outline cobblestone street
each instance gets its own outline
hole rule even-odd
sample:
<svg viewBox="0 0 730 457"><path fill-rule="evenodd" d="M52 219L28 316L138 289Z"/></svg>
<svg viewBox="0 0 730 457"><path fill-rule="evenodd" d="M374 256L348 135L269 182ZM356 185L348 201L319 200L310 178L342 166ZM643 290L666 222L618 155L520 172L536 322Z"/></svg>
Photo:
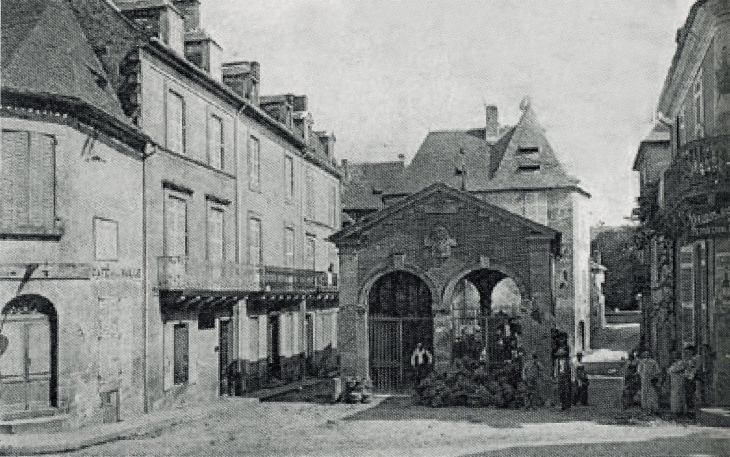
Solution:
<svg viewBox="0 0 730 457"><path fill-rule="evenodd" d="M454 407L450 408L430 408L414 405L409 397L377 398L373 405L332 405L287 402L245 403L235 399L227 399L213 405L202 420L172 427L155 436L145 436L82 450L72 455L145 455L370 456L553 455L578 456L730 455L730 439L726 429L713 429L643 417L637 411L623 412L614 403L616 382L596 380L591 407L575 407L566 412L546 407L533 411Z"/></svg>

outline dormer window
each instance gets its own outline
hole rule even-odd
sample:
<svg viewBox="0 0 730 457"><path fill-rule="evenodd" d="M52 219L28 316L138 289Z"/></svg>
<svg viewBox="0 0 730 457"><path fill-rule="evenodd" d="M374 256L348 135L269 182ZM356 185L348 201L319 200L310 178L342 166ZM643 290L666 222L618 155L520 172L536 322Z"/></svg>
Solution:
<svg viewBox="0 0 730 457"><path fill-rule="evenodd" d="M539 164L524 164L526 165L522 165L518 166L518 172L525 173L532 173L537 172L541 169Z"/></svg>
<svg viewBox="0 0 730 457"><path fill-rule="evenodd" d="M535 155L539 154L539 147L535 146L522 146L518 147L517 153L523 155L531 154L535 154Z"/></svg>

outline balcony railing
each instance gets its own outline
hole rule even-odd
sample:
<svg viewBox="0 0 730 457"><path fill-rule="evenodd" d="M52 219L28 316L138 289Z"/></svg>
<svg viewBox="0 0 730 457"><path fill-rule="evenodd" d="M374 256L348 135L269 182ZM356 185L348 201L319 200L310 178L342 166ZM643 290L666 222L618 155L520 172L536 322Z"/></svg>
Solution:
<svg viewBox="0 0 730 457"><path fill-rule="evenodd" d="M676 201L699 194L718 191L726 191L730 189L730 136L719 136L692 141L681 147L665 175L665 199L669 201Z"/></svg>
<svg viewBox="0 0 730 457"><path fill-rule="evenodd" d="M249 291L290 292L337 291L337 275L325 272L268 266L264 267L255 267L232 262L215 263L206 261L191 260L190 258L177 256L158 257L158 278L159 288L165 290L178 290L187 289L219 291Z"/></svg>
<svg viewBox="0 0 730 457"><path fill-rule="evenodd" d="M265 291L286 291L290 292L297 291L335 291L337 288L337 275L332 273L314 271L310 270L276 267L267 266L264 270L263 285Z"/></svg>
<svg viewBox="0 0 730 457"><path fill-rule="evenodd" d="M224 291L256 291L261 290L261 284L263 269L233 262L225 262L217 263L205 261L193 260L187 257L176 256L158 257L158 280L160 289L174 290L189 289Z"/></svg>

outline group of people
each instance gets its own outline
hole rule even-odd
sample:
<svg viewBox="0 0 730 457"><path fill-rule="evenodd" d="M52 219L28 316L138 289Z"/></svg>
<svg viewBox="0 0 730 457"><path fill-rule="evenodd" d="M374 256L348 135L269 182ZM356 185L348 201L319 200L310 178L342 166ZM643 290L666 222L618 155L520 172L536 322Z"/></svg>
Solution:
<svg viewBox="0 0 730 457"><path fill-rule="evenodd" d="M635 402L636 395L640 395L641 408L648 413L655 413L659 411L659 395L662 383L663 373L659 365L648 350L644 350L637 360L636 351L630 353L624 369L624 407L632 406ZM670 410L676 417L694 411L697 386L700 377L700 364L694 346L686 346L682 355L677 350L673 354L673 363L668 367L667 372L669 380L670 402Z"/></svg>

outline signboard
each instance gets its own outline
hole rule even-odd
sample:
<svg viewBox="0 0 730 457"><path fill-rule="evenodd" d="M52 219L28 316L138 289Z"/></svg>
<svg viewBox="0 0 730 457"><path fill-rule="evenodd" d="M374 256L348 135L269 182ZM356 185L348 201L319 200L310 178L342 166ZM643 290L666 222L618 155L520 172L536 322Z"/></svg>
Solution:
<svg viewBox="0 0 730 457"><path fill-rule="evenodd" d="M698 237L711 236L719 234L725 234L730 233L730 208L725 207L716 212L711 212L689 215L690 227L690 235Z"/></svg>

